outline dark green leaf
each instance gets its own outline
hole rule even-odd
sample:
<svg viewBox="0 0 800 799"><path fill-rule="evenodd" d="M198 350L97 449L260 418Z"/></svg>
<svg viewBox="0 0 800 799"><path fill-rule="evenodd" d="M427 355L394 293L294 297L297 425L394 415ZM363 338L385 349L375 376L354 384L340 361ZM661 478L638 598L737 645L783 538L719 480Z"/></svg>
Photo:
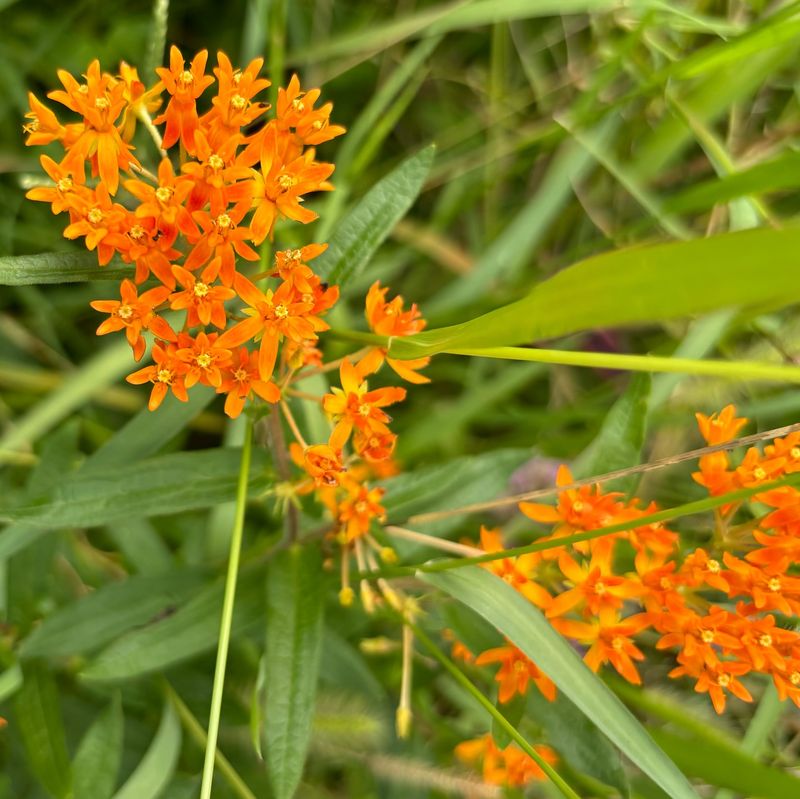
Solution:
<svg viewBox="0 0 800 799"><path fill-rule="evenodd" d="M267 613L266 684L264 742L270 780L276 799L291 799L300 781L310 740L320 663L323 623L323 597L319 548L313 545L306 547L295 545L271 561L267 577Z"/></svg>
<svg viewBox="0 0 800 799"><path fill-rule="evenodd" d="M184 570L156 576L134 576L123 581L104 586L90 594L75 601L52 614L23 641L19 653L22 658L66 656L90 652L103 646L134 627L144 625L186 603L189 597L196 593L204 578L201 572Z"/></svg>
<svg viewBox="0 0 800 799"><path fill-rule="evenodd" d="M69 799L72 791L72 779L58 692L53 676L42 663L34 663L24 668L24 681L15 698L15 713L16 725L32 772L51 795L59 799Z"/></svg>
<svg viewBox="0 0 800 799"><path fill-rule="evenodd" d="M440 589L477 611L535 662L553 681L556 685L627 757L666 791L674 799L696 799L696 794L684 776L656 744L631 713L585 665L575 651L553 628L540 611L500 578L476 565L437 573L418 573L418 577Z"/></svg>
<svg viewBox="0 0 800 799"><path fill-rule="evenodd" d="M111 799L115 788L122 757L123 745L124 721L121 702L119 694L115 694L114 698L108 707L96 720L84 735L73 762L74 778L74 793L76 797L92 797L92 799Z"/></svg>
<svg viewBox="0 0 800 799"><path fill-rule="evenodd" d="M58 284L94 280L116 280L132 276L134 267L120 263L116 258L106 267L99 267L96 252L70 252L68 253L44 253L32 255L0 256L0 285Z"/></svg>
<svg viewBox="0 0 800 799"><path fill-rule="evenodd" d="M315 270L331 283L343 285L361 273L381 244L412 205L420 191L433 161L436 148L431 145L405 160L388 175L375 184L337 228L328 248L315 262Z"/></svg>
<svg viewBox="0 0 800 799"><path fill-rule="evenodd" d="M222 582L208 587L173 612L122 636L99 654L82 672L81 676L89 680L106 681L124 680L167 669L171 666L214 649L217 644L223 594ZM258 581L252 575L241 578L235 607L232 634L236 636L245 632L263 618L263 601Z"/></svg>

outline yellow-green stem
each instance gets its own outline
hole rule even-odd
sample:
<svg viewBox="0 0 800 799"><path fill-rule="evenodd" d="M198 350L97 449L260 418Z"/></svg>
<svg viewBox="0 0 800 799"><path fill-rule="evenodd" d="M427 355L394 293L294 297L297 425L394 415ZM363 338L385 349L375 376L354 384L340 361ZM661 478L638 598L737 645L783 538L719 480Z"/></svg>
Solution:
<svg viewBox="0 0 800 799"><path fill-rule="evenodd" d="M215 672L213 686L200 799L211 799L213 777L227 659L230 641L235 597L243 533L248 483L252 450L253 428L253 420L248 420L243 445L236 500L236 511L230 545L229 559L225 587Z"/></svg>

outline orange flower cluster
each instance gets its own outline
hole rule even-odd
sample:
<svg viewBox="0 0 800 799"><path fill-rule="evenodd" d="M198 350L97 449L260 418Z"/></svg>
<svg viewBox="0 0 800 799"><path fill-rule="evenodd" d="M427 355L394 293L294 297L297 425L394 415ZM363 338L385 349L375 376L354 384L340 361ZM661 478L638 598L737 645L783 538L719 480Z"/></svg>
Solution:
<svg viewBox="0 0 800 799"><path fill-rule="evenodd" d="M40 160L53 185L29 190L28 198L50 203L54 213L69 215L65 238L82 238L103 267L115 256L132 266L131 277L122 281L119 300L97 300L91 306L109 316L96 331L101 335L123 329L137 361L146 354L145 331L153 333L152 363L128 376L130 383L151 383L150 409L157 408L169 391L184 402L191 387L200 382L226 395L225 413L238 416L249 398L276 403L282 394L274 378L282 342L281 365L284 377L305 364L318 364L317 334L328 327L321 317L338 300L338 288L327 286L306 264L326 248L319 244L277 253L274 273L278 285L262 289L240 272L236 261L259 261L255 247L271 237L278 218L308 223L318 216L302 204L307 194L333 189L328 180L335 166L316 160L315 147L345 132L330 122L331 103L315 107L320 90L302 91L296 75L278 93L277 108L265 122L270 106L257 97L271 82L259 76L264 59L255 59L243 70L235 69L225 54L220 52L212 75L206 74L207 51L200 52L187 64L178 48L171 47L169 67L157 69L159 81L147 90L134 68L122 63L118 76L103 72L95 59L81 82L63 70L57 72L63 87L47 96L75 114L75 121L64 123L31 93L27 145L60 144L64 153L59 162L44 154ZM143 168L131 143L138 122L149 129L163 157L155 175ZM205 110L197 108L202 96L216 82L216 91ZM228 306L237 300L244 306L242 320ZM157 285L140 292L139 286L152 278ZM167 99L165 108L153 121L150 117ZM247 345L260 340L257 353ZM162 140L155 125L165 125ZM118 202L120 187L128 196Z"/></svg>
<svg viewBox="0 0 800 799"><path fill-rule="evenodd" d="M545 779L545 774L535 760L512 743L502 749L497 746L490 733L478 738L460 743L455 751L457 757L467 763L481 763L484 782L493 785L515 787L521 787L533 781ZM544 761L552 765L557 759L553 750L546 746L542 745L534 748Z"/></svg>
<svg viewBox="0 0 800 799"><path fill-rule="evenodd" d="M749 674L763 673L772 679L782 700L788 698L800 707L800 636L790 619L800 613L800 578L792 570L800 560L800 491L790 486L768 489L745 502L725 504L714 513L715 526L705 547L682 554L677 534L658 523L634 527L635 521L658 508L593 485L561 490L556 507L522 502L519 509L534 521L554 526L551 533L536 542L553 541L552 549L487 562L483 565L503 578L549 618L555 628L585 651L584 660L593 671L608 663L631 684L642 682L636 664L645 658L634 637L648 629L658 634L656 649L674 651L677 663L670 676L692 678L696 691L708 694L717 713L723 713L729 693L749 703L751 696L742 679ZM702 455L694 479L715 495L766 484L800 470L800 433L795 432L760 449L750 448L737 465L724 450ZM497 665L498 699L502 704L527 691L532 683L551 701L555 696L555 685L512 643L474 655L458 641L452 654L474 665ZM746 423L730 405L717 415L696 414L700 430L710 447L732 441ZM625 523L632 528L566 546L557 544L561 537ZM481 548L490 553L503 551L500 531L481 530ZM556 483L562 487L574 482L568 468L560 467Z"/></svg>

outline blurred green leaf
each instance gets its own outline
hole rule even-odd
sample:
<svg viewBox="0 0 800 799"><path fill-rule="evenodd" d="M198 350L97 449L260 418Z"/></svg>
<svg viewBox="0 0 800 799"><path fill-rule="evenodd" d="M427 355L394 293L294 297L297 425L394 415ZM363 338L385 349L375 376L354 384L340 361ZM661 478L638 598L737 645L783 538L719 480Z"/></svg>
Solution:
<svg viewBox="0 0 800 799"><path fill-rule="evenodd" d="M277 799L291 799L301 779L310 740L319 672L323 625L323 598L321 572L321 559L318 547L313 544L306 547L295 545L281 553L270 562L267 575L266 695L264 709L264 742L271 786Z"/></svg>
<svg viewBox="0 0 800 799"><path fill-rule="evenodd" d="M768 302L785 305L800 299L800 271L794 268L795 252L800 245L800 228L750 230L703 239L635 247L594 256L565 269L537 286L523 299L464 323L392 341L390 353L399 358L414 358L443 351L527 343L584 330L670 319L731 306L749 306Z"/></svg>
<svg viewBox="0 0 800 799"><path fill-rule="evenodd" d="M90 652L106 644L135 627L143 625L185 603L203 583L203 573L193 570L173 571L166 574L154 576L133 576L123 581L106 585L60 609L46 618L22 643L19 653L22 658L66 656Z"/></svg>
<svg viewBox="0 0 800 799"><path fill-rule="evenodd" d="M442 590L477 611L518 647L542 669L565 695L635 764L665 790L674 799L696 799L697 795L681 772L659 748L631 713L585 665L575 651L553 628L540 611L500 578L479 567L472 566L440 573L418 573L418 578Z"/></svg>
<svg viewBox="0 0 800 799"><path fill-rule="evenodd" d="M721 741L684 735L660 728L651 731L654 739L685 773L720 787L726 787L753 799L783 799L800 794L800 779L787 772L766 766L736 747L727 745Z"/></svg>
<svg viewBox="0 0 800 799"><path fill-rule="evenodd" d="M119 280L133 275L133 267L114 259L107 267L99 267L96 252L67 252L65 253L44 253L33 255L10 255L0 256L0 285L15 286L37 284L58 284L96 280Z"/></svg>
<svg viewBox="0 0 800 799"><path fill-rule="evenodd" d="M327 250L314 262L316 271L333 284L344 285L362 272L380 245L413 204L420 191L432 164L436 148L431 145L405 160L390 173L373 186L338 226Z"/></svg>
<svg viewBox="0 0 800 799"><path fill-rule="evenodd" d="M157 799L170 782L175 771L180 753L182 740L182 731L177 714L170 701L166 701L163 706L162 717L156 734L139 764L121 788L114 794L113 799Z"/></svg>
<svg viewBox="0 0 800 799"><path fill-rule="evenodd" d="M24 681L15 698L15 716L16 724L32 772L50 794L58 799L69 799L72 795L72 777L66 743L58 690L52 674L43 663L32 663L24 668Z"/></svg>
<svg viewBox="0 0 800 799"><path fill-rule="evenodd" d="M115 788L122 757L123 747L124 721L120 696L117 692L108 707L102 712L84 735L73 762L75 797L90 797L94 799L111 799Z"/></svg>
<svg viewBox="0 0 800 799"><path fill-rule="evenodd" d="M164 670L176 664L212 650L217 645L224 584L219 582L209 586L172 612L123 635L103 651L82 670L81 676L87 680L106 681L121 681ZM263 602L259 582L252 574L241 578L234 613L232 633L235 637L250 629L263 618Z"/></svg>
<svg viewBox="0 0 800 799"><path fill-rule="evenodd" d="M597 475L637 465L641 462L642 449L644 444L648 412L648 404L652 383L650 376L646 373L634 374L626 390L609 411L597 436L576 461L574 471L578 477ZM613 482L615 487L627 492L631 490L638 480L634 475Z"/></svg>

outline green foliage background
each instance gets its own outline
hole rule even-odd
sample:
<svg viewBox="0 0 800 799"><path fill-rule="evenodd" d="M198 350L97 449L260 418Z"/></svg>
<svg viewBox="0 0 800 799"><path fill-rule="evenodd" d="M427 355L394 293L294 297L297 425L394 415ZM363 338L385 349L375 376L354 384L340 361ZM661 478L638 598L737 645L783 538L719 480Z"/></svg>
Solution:
<svg viewBox="0 0 800 799"><path fill-rule="evenodd" d="M691 417L734 401L760 430L794 422L800 405L794 361L800 331L790 305L800 291L795 265L799 122L797 57L800 4L575 0L376 3L262 0L170 3L165 38L188 52L223 49L237 64L264 53L276 84L293 69L335 103L334 119L350 132L319 151L337 164L335 193L312 202L322 217L313 228L279 228L279 246L335 238L327 266L344 287L335 327L360 331L364 293L376 278L419 303L432 328L456 325L508 304L498 316L426 338L432 352L518 344L559 336L552 348L589 353L588 365L608 368L617 354L727 360L712 377L690 362L640 382L619 371L499 359L440 355L429 369L432 385L413 388L395 420L404 475L386 482L390 518L454 507L548 484L557 460L574 461L583 475L634 465L643 457L676 453L698 444ZM132 367L126 345L94 338L97 321L87 302L114 292L111 280L87 280L89 259L63 238L47 207L23 199L39 165L19 132L30 88L43 97L60 67L79 74L95 56L110 70L122 59L142 67L159 48L164 3L36 2L0 0L0 513L8 524L0 534L0 711L10 722L0 734L0 797L173 798L197 796L243 425L227 423L212 395L194 391L191 403L140 413L146 394L120 381ZM263 495L275 481L268 455L257 440L228 675L214 797L289 795L301 771L308 708L277 709L269 685L308 685L319 646L323 663L300 797L493 796L453 763L452 746L489 728L486 715L422 646L415 664L414 731L408 743L396 740L391 722L400 676L398 650L375 656L358 651L362 638L400 639L397 619L338 608L333 574L321 581L324 630L316 636L321 611L284 619L282 613L306 594L302 567L285 562L278 578L264 567L283 527L278 507ZM798 781L782 768L795 763L796 708L781 708L767 690L756 710L737 704L720 720L682 684L665 685L666 662L653 655L644 671L645 693L609 682L682 771L697 782L753 796L791 797ZM557 707L528 707L519 726L531 741L549 740L563 756L559 770L582 796L664 796L635 766L620 767L617 751L580 712L592 705L594 723L646 771L612 706L579 691ZM477 646L500 638L478 615L439 594L421 624L433 637L446 624ZM668 507L701 498L684 465L647 476L638 489ZM474 536L480 523L505 524L520 544L530 541L518 520L498 515L454 516L424 526L427 533ZM482 612L478 587L431 576L428 581ZM270 618L306 631L285 652ZM585 262L515 305L533 287L573 263L604 252L609 259ZM295 742L295 759L260 750L277 737ZM669 241L687 243L617 255L627 245ZM326 352L336 358L353 345L330 336ZM318 511L304 507L304 531L320 529ZM69 256L21 262L2 258L47 252ZM401 549L408 563L424 561L432 552ZM493 682L477 671L469 675L491 697ZM685 528L688 543L703 535L700 522ZM742 238L702 239L754 228ZM389 174L391 190L370 189ZM437 148L429 172L425 147ZM557 795L539 785L530 795Z"/></svg>

